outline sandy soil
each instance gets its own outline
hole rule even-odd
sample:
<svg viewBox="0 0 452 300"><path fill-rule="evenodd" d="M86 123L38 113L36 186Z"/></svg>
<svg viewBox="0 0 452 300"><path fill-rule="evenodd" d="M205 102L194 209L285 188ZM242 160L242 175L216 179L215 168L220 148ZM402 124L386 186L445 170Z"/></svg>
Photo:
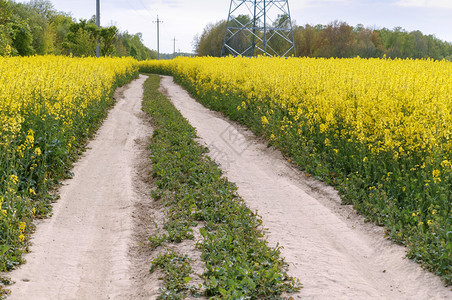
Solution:
<svg viewBox="0 0 452 300"><path fill-rule="evenodd" d="M31 253L25 256L27 263L8 275L16 282L11 288L11 295L8 299L147 299L159 286L154 282L148 294L139 295L139 289L149 270L147 261L141 257L139 243L147 237L143 232L147 230L139 224L150 223L145 217L147 209L152 206L146 181L150 169L147 148L152 133L149 121L141 110L142 86L147 77L141 76L137 80L118 90L115 96L118 102L109 114L94 140L88 144L88 149L73 170L74 177L64 183L59 192L61 198L54 205L52 218L40 222L32 239Z"/></svg>
<svg viewBox="0 0 452 300"><path fill-rule="evenodd" d="M289 273L299 278L305 287L293 298L319 299L452 299L452 293L436 276L424 271L416 264L405 258L405 249L385 239L383 229L364 222L362 217L358 216L351 207L340 205L340 199L333 189L307 177L297 170L282 157L280 153L269 148L243 128L224 118L218 113L209 111L190 97L184 90L174 83L171 77L163 77L161 89L196 129L200 138L211 150L210 156L220 164L229 180L237 184L239 193L245 200L248 206L262 216L264 225L268 230L268 240L270 245L274 246L278 243L283 247L282 253L289 265Z"/></svg>

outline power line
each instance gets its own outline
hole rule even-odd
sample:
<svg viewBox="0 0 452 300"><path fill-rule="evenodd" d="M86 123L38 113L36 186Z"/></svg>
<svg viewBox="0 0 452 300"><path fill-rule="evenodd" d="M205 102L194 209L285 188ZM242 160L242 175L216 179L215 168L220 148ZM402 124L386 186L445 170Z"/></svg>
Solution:
<svg viewBox="0 0 452 300"><path fill-rule="evenodd" d="M145 10L148 11L148 9L146 5L140 0L138 0L138 1Z"/></svg>
<svg viewBox="0 0 452 300"><path fill-rule="evenodd" d="M142 13L143 11L146 15L151 16L152 16L150 12L149 13L150 9L141 1L139 1L140 7L137 7L134 5L133 4L134 1L127 1L128 6L131 7L135 14L141 16L139 17L145 18L145 17Z"/></svg>

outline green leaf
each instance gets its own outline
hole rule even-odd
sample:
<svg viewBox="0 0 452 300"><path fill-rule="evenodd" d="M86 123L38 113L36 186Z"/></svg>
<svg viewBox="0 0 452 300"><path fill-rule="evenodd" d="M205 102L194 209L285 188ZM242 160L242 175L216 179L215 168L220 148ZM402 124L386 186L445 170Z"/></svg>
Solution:
<svg viewBox="0 0 452 300"><path fill-rule="evenodd" d="M192 278L187 276L188 277L184 277L184 283L186 284L192 280Z"/></svg>
<svg viewBox="0 0 452 300"><path fill-rule="evenodd" d="M0 253L2 255L4 255L11 247L7 245L2 245Z"/></svg>

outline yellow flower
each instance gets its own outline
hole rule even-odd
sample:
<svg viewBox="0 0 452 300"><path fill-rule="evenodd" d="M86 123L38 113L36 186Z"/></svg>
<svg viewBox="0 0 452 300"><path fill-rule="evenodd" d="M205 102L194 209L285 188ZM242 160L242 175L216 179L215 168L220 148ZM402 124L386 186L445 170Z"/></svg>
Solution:
<svg viewBox="0 0 452 300"><path fill-rule="evenodd" d="M440 171L436 169L432 171L432 176L435 177L439 177L440 173Z"/></svg>
<svg viewBox="0 0 452 300"><path fill-rule="evenodd" d="M19 181L18 177L17 176L13 174L14 175L10 175L10 179L12 183L16 185Z"/></svg>
<svg viewBox="0 0 452 300"><path fill-rule="evenodd" d="M0 196L0 217L2 214L4 218L5 217L7 216L7 211L3 209L2 210L3 198L4 197Z"/></svg>
<svg viewBox="0 0 452 300"><path fill-rule="evenodd" d="M441 162L441 166L444 167L451 167L452 165L452 164L449 160L445 160Z"/></svg>
<svg viewBox="0 0 452 300"><path fill-rule="evenodd" d="M261 119L263 125L265 126L269 124L269 122L266 116L262 116Z"/></svg>
<svg viewBox="0 0 452 300"><path fill-rule="evenodd" d="M34 131L31 129L29 129L26 139L26 145L29 146L33 144L34 142Z"/></svg>
<svg viewBox="0 0 452 300"><path fill-rule="evenodd" d="M19 229L22 231L20 232L25 232L26 224L25 222L19 222Z"/></svg>

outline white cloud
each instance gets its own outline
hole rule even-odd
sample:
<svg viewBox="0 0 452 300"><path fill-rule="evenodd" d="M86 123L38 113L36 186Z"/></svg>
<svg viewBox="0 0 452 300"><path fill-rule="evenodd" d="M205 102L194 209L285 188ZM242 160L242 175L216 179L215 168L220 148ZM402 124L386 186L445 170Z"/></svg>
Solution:
<svg viewBox="0 0 452 300"><path fill-rule="evenodd" d="M434 8L445 8L452 9L452 1L448 0L400 0L395 3L397 6L408 7L415 7Z"/></svg>

